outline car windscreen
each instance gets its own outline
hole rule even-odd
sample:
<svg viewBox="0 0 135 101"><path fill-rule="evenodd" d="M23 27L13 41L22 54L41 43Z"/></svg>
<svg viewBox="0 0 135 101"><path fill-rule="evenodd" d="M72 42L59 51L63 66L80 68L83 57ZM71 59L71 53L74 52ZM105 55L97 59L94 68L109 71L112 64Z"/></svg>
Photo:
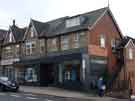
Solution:
<svg viewBox="0 0 135 101"><path fill-rule="evenodd" d="M0 77L0 80L4 81L8 81L8 78L6 77Z"/></svg>

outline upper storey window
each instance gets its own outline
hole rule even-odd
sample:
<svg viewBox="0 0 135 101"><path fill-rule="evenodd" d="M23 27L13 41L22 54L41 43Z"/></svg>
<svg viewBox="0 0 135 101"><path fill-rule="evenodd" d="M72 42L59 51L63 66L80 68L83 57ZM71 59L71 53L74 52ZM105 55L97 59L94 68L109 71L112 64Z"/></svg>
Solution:
<svg viewBox="0 0 135 101"><path fill-rule="evenodd" d="M72 17L74 18L67 19L66 22L66 27L69 28L67 27L71 27L75 26L80 25L80 17Z"/></svg>
<svg viewBox="0 0 135 101"><path fill-rule="evenodd" d="M132 60L133 58L133 51L130 47L128 51L129 51L129 53L128 56L129 54L129 59Z"/></svg>
<svg viewBox="0 0 135 101"><path fill-rule="evenodd" d="M105 47L105 37L102 33L100 36L100 47L106 48Z"/></svg>
<svg viewBox="0 0 135 101"><path fill-rule="evenodd" d="M69 36L67 35L63 35L65 36L61 36L61 48L62 50L66 50L69 49Z"/></svg>

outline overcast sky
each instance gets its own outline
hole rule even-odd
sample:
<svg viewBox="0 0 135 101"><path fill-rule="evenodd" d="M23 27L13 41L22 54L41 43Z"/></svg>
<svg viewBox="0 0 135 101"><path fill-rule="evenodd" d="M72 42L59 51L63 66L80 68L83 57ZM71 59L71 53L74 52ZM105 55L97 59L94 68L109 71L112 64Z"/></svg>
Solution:
<svg viewBox="0 0 135 101"><path fill-rule="evenodd" d="M0 27L1 29L4 28L8 29L8 26L12 24L12 20L14 19L16 20L16 24L21 27L28 26L31 17L32 18L41 21L46 22L46 21L54 19L65 16L70 16L87 12L97 9L105 7L108 5L108 0L0 0L1 5L0 6ZM110 0L110 8L121 30L124 35L128 35L134 37L135 39L135 23L134 25L135 19L135 12L133 12L135 9L135 0Z"/></svg>

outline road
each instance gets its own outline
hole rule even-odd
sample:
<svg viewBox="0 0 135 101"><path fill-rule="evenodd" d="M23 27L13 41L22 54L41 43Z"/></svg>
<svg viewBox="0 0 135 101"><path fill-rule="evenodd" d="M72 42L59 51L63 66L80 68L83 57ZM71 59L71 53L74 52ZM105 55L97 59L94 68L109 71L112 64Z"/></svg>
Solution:
<svg viewBox="0 0 135 101"><path fill-rule="evenodd" d="M0 101L97 101L99 100L87 100L81 99L67 98L52 96L44 95L40 95L28 93L18 92L19 93L7 92L0 92ZM127 100L116 100L116 99L113 101L129 101ZM101 100L99 101L104 101L105 100Z"/></svg>

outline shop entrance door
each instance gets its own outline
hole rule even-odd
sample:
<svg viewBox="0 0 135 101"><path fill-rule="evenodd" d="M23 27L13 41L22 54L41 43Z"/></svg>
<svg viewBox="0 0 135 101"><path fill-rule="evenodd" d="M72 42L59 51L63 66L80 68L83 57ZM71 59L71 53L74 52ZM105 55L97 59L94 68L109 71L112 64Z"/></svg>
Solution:
<svg viewBox="0 0 135 101"><path fill-rule="evenodd" d="M54 83L54 71L53 64L41 64L40 67L40 85L42 86L46 86L50 85Z"/></svg>

